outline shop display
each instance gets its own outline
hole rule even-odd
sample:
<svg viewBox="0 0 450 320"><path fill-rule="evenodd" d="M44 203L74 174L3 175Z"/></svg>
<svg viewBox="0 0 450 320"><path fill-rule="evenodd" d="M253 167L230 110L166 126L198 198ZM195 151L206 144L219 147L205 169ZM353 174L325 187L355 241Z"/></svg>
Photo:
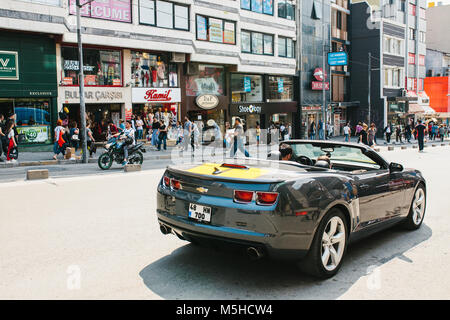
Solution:
<svg viewBox="0 0 450 320"><path fill-rule="evenodd" d="M187 77L186 86L186 94L189 96L195 96L203 94L207 94L224 95L224 66L206 65L199 65L199 73L196 75L192 75Z"/></svg>
<svg viewBox="0 0 450 320"><path fill-rule="evenodd" d="M175 64L168 64L168 59L166 55L160 55L143 52L132 51L131 56L132 56L131 67L131 85L134 87L175 87L178 85L177 72L177 68Z"/></svg>

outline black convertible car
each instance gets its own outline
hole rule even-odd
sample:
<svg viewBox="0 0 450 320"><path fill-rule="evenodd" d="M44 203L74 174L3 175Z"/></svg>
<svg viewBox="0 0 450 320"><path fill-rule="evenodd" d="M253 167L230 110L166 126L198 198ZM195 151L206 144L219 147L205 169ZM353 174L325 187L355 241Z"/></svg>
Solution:
<svg viewBox="0 0 450 320"><path fill-rule="evenodd" d="M244 248L250 257L255 258L266 256L278 259L295 259L304 271L321 278L328 278L337 273L341 265L349 242L398 223L411 230L419 228L424 218L426 203L426 182L419 170L405 169L398 163L389 163L371 148L358 144L322 141L290 140L285 142L293 151L290 161L279 160L276 151L269 156L276 160L242 159L228 159L223 163L201 163L168 167L157 188L157 217L163 234L172 233L183 239L196 243L207 242L219 242Z"/></svg>

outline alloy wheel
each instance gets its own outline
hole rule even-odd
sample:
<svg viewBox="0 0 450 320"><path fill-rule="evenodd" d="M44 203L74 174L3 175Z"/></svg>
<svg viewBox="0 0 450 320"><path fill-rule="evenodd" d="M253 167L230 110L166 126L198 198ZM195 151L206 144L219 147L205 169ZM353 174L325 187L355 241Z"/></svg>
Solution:
<svg viewBox="0 0 450 320"><path fill-rule="evenodd" d="M422 188L418 188L415 193L415 194L412 207L413 213L412 219L414 223L414 224L419 225L421 222L423 218L425 209L425 194L423 189Z"/></svg>
<svg viewBox="0 0 450 320"><path fill-rule="evenodd" d="M322 237L321 258L323 266L327 271L332 271L338 267L342 259L345 248L346 240L345 225L341 218L337 216L333 216L328 222L326 226Z"/></svg>

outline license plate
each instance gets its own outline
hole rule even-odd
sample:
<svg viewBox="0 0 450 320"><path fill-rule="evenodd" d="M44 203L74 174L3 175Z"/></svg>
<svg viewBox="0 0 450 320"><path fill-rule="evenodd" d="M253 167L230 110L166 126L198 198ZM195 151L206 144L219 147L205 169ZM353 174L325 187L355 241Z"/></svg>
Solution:
<svg viewBox="0 0 450 320"><path fill-rule="evenodd" d="M189 217L199 221L208 222L212 221L211 220L211 207L208 207L196 204L190 203L189 208Z"/></svg>

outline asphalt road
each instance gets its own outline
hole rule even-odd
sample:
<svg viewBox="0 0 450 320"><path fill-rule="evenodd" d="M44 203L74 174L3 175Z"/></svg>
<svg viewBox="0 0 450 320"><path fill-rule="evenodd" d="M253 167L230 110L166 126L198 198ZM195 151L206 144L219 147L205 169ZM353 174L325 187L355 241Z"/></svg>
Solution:
<svg viewBox="0 0 450 320"><path fill-rule="evenodd" d="M155 211L155 188L164 170L155 169L134 173L124 173L120 170L99 174L86 174L80 177L58 177L43 181L19 181L0 183L0 299L227 299L450 299L450 278L447 273L450 262L450 234L448 230L450 223L450 199L448 195L450 146L425 149L426 153L418 154L417 149L382 152L386 159L421 169L428 181L428 200L426 216L421 229L410 233L395 227L350 246L342 268L337 276L325 281L318 281L301 273L293 264L275 261L250 261L244 256L194 246L173 236L163 236L159 231Z"/></svg>

